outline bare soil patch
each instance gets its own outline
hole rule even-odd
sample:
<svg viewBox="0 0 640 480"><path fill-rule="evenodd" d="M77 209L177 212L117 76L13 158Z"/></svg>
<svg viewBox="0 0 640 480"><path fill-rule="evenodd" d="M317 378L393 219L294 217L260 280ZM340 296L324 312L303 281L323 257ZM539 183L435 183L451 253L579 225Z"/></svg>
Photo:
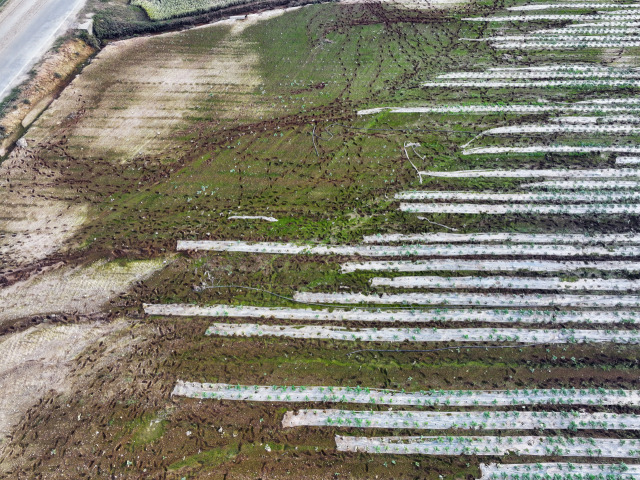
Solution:
<svg viewBox="0 0 640 480"><path fill-rule="evenodd" d="M62 201L46 200L38 198L22 198L15 196L10 208L3 212L0 218L0 255L18 265L27 264L33 261L44 258L56 252L62 244L76 232L86 218L86 206L80 205L69 205Z"/></svg>
<svg viewBox="0 0 640 480"><path fill-rule="evenodd" d="M170 33L153 37L136 38L112 43L103 49L63 93L30 132L27 140L44 146L54 130L60 137L63 129L67 138L69 151L90 158L105 158L118 162L125 162L137 156L150 155L166 152L175 144L171 137L196 114L195 106L204 102L217 90L245 92L256 87L260 81L254 70L256 55L240 53L249 51L233 35L216 49L191 49L193 42L202 42L205 35L223 35L229 31L229 26L222 25L193 32ZM234 110L219 109L218 116L235 116Z"/></svg>
<svg viewBox="0 0 640 480"><path fill-rule="evenodd" d="M100 338L123 327L126 322L121 321L108 324L97 323L74 325L41 325L4 337L0 341L0 349L3 353L3 360L0 366L0 455L5 447L5 440L10 434L11 428L21 419L25 412L48 392L62 393L68 391L70 384L67 377L75 358L90 344Z"/></svg>
<svg viewBox="0 0 640 480"><path fill-rule="evenodd" d="M71 313L78 312L85 314L98 311L110 298L126 290L135 282L145 279L163 266L163 259L144 261L134 261L121 264L117 262L97 262L86 267L65 267L34 276L24 281L16 283L0 290L0 302L3 306L0 316L0 321L6 321L29 316L63 312Z"/></svg>
<svg viewBox="0 0 640 480"><path fill-rule="evenodd" d="M73 38L68 40L60 47L47 53L41 62L34 69L36 75L24 84L19 95L0 119L0 128L4 129L5 138L0 145L0 157L5 155L11 144L17 140L23 131L23 122L26 117L29 121L24 123L31 124L53 99L67 84L77 68L90 58L96 51L80 39Z"/></svg>

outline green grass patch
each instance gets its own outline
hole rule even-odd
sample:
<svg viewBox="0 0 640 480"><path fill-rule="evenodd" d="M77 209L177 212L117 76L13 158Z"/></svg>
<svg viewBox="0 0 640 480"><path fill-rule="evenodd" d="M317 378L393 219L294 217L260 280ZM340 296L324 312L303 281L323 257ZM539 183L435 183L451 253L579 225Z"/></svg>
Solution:
<svg viewBox="0 0 640 480"><path fill-rule="evenodd" d="M156 442L161 439L167 430L168 425L167 414L166 410L161 412L149 413L130 421L126 422L122 427L121 433L120 437L129 435L130 437L127 443L128 448L132 451L139 449Z"/></svg>
<svg viewBox="0 0 640 480"><path fill-rule="evenodd" d="M131 5L139 6L143 9L151 20L165 20L178 17L192 15L212 10L248 3L249 0L132 0Z"/></svg>
<svg viewBox="0 0 640 480"><path fill-rule="evenodd" d="M176 470L184 468L192 469L193 468L211 468L216 467L226 462L235 458L240 452L237 442L225 447L214 448L188 457L182 460L169 465L168 470Z"/></svg>

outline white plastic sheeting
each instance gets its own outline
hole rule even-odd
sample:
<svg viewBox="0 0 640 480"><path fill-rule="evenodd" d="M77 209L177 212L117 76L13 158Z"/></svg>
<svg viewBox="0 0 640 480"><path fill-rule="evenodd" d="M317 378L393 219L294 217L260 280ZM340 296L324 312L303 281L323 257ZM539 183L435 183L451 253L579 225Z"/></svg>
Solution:
<svg viewBox="0 0 640 480"><path fill-rule="evenodd" d="M178 381L171 395L203 399L211 399L241 401L351 403L358 404L435 406L435 405L458 406L502 406L525 405L638 405L640 401L640 390L618 390L601 388L581 389L542 389L532 388L520 390L437 390L414 392L409 392L362 387L316 386L277 386L235 385L220 383L201 383Z"/></svg>
<svg viewBox="0 0 640 480"><path fill-rule="evenodd" d="M619 324L640 322L640 312L629 310L597 311L575 311L513 310L439 309L406 309L402 310L392 309L323 309L239 306L224 305L202 306L183 304L168 304L154 305L144 304L145 314L152 315L198 317L247 318L270 318L284 320L311 321L347 321L400 323L453 322L519 323L532 324L576 323L593 324Z"/></svg>
<svg viewBox="0 0 640 480"><path fill-rule="evenodd" d="M521 153L597 153L604 152L640 154L640 146L614 146L610 145L594 146L578 146L556 145L533 145L535 146L517 147L481 147L463 150L463 155L484 154ZM637 176L637 174L632 175L621 173L617 175L613 172L609 175L614 177L631 176ZM419 172L425 175L431 174L431 172ZM576 169L575 174L579 175L580 171Z"/></svg>
<svg viewBox="0 0 640 480"><path fill-rule="evenodd" d="M360 428L374 428L438 430L457 429L480 430L529 430L533 429L584 430L600 429L605 430L634 430L640 428L640 418L637 414L585 413L576 411L564 412L480 411L455 412L425 411L363 411L324 409L325 410L313 409L285 413L282 423L283 428L307 426L336 426Z"/></svg>
<svg viewBox="0 0 640 480"><path fill-rule="evenodd" d="M501 256L586 256L590 255L607 256L640 256L640 246L626 246L604 247L595 246L502 244L496 245L456 244L405 245L401 246L387 245L300 245L288 243L275 243L271 242L255 243L236 241L179 241L177 250L202 250L224 252L232 252L303 255L332 255L378 257L444 256L476 256L480 255Z"/></svg>
<svg viewBox="0 0 640 480"><path fill-rule="evenodd" d="M501 69L495 68L491 68L481 72L453 72L442 74L437 76L438 79L493 79L500 78L523 79L576 78L640 78L640 69L636 68L614 67L603 67L584 65L567 65L561 66L554 65L548 66L522 68L507 68ZM558 30L558 32L566 32L566 30ZM632 31L637 32L637 28Z"/></svg>
<svg viewBox="0 0 640 480"><path fill-rule="evenodd" d="M533 41L494 43L493 47L497 49L537 49L548 50L563 49L586 48L619 48L636 47L640 46L640 41L624 41L610 37L610 38L595 39L591 41L587 40L577 41L568 41L562 42L549 39L545 42L541 41ZM598 85L594 83L579 85L564 85L567 86L625 86L634 87L638 86L634 83L625 85L621 83L608 85L604 84Z"/></svg>
<svg viewBox="0 0 640 480"><path fill-rule="evenodd" d="M601 106L578 104L556 105L520 105L516 104L506 105L442 105L420 106L396 107L379 107L368 109L358 110L357 115L369 115L383 112L394 113L419 113L442 114L473 114L484 115L494 113L531 114L560 112L591 113L616 113L635 112L640 110L640 106L630 101L625 105Z"/></svg>
<svg viewBox="0 0 640 480"><path fill-rule="evenodd" d="M336 436L337 451L395 454L454 455L505 455L510 454L540 456L562 456L612 458L640 458L640 440L625 440L585 437L568 438L562 437L537 437L533 436L501 437L489 436L473 437L355 437Z"/></svg>
<svg viewBox="0 0 640 480"><path fill-rule="evenodd" d="M483 40L494 43L517 42L550 43L564 43L568 42L577 43L611 42L630 41L638 42L640 37L631 35L613 34L591 35L580 35L578 31L569 30L558 33L534 32L527 35L509 35L484 38ZM601 78L614 76L617 78L637 78L636 74L604 75L598 75L599 72L594 72L594 76L585 74L573 76L567 75L563 76L552 76L547 78Z"/></svg>
<svg viewBox="0 0 640 480"><path fill-rule="evenodd" d="M545 182L540 182L524 184L520 185L521 188L541 188L553 190L553 189L572 190L612 190L635 189L640 189L640 182L628 181L547 181Z"/></svg>
<svg viewBox="0 0 640 480"><path fill-rule="evenodd" d="M636 344L640 343L640 337L636 330L586 330L582 329L540 330L533 330L509 328L474 328L452 329L424 328L371 328L349 329L344 327L316 326L215 323L207 329L205 335L248 337L260 337L265 336L310 339L324 339L350 341L409 342L503 342L552 344L575 343L609 343Z"/></svg>
<svg viewBox="0 0 640 480"><path fill-rule="evenodd" d="M623 156L621 157L617 157L616 160L616 164L629 165L633 164L634 165L640 164L640 157Z"/></svg>
<svg viewBox="0 0 640 480"><path fill-rule="evenodd" d="M341 273L349 273L360 271L407 272L450 271L471 271L498 272L502 271L511 272L517 271L540 272L559 272L589 269L604 271L617 271L636 272L640 271L640 263L634 262L603 261L599 262L572 261L536 260L443 260L439 259L435 261L391 261L351 262L344 263L341 268Z"/></svg>
<svg viewBox="0 0 640 480"><path fill-rule="evenodd" d="M535 10L558 9L608 9L612 8L616 9L625 8L640 8L640 5L633 4L629 4L590 2L576 2L573 3L536 4L522 5L517 6L507 7L506 10L511 11L530 11Z"/></svg>
<svg viewBox="0 0 640 480"><path fill-rule="evenodd" d="M373 287L387 286L397 288L461 289L497 289L520 290L543 290L576 291L584 290L597 291L614 291L640 289L640 280L614 279L577 279L573 281L566 281L559 278L515 277L502 277L498 276L484 277L451 277L429 276L402 276L393 278L381 277L372 278L370 282Z"/></svg>
<svg viewBox="0 0 640 480"><path fill-rule="evenodd" d="M426 176L454 178L476 178L480 177L491 178L560 178L566 177L575 178L617 178L640 177L640 170L620 168L620 169L540 169L528 170L524 169L504 170L476 170L454 171L428 171L420 173ZM524 147L527 148L547 148L551 149L557 147L538 146L540 147ZM516 149L504 150L504 147L499 149L506 152L516 151ZM603 147L592 147L595 148L605 148Z"/></svg>
<svg viewBox="0 0 640 480"><path fill-rule="evenodd" d="M620 464L595 464L573 463L552 463L518 464L491 463L493 464L480 464L481 476L478 480L522 480L524 474L532 480L545 480L549 479L560 480L575 480L579 478L587 480L640 480L640 465Z"/></svg>
<svg viewBox="0 0 640 480"><path fill-rule="evenodd" d="M401 203L399 207L400 211L411 213L436 213L459 214L479 214L492 215L515 214L564 215L613 214L623 214L636 215L640 214L640 204L604 204L600 203L592 204L562 204L556 205L522 204L499 205L493 204L455 204L433 203L429 204L409 203Z"/></svg>
<svg viewBox="0 0 640 480"><path fill-rule="evenodd" d="M640 126L631 124L609 124L605 125L589 124L556 124L552 125L518 125L502 127L498 127L483 131L481 135L498 135L511 134L534 133L548 134L551 133L578 133L601 134L605 135L612 134L626 134L630 135L640 133Z"/></svg>
<svg viewBox="0 0 640 480"><path fill-rule="evenodd" d="M583 202L596 203L631 202L640 200L640 192L603 192L569 193L548 192L536 193L513 193L509 194L495 193L432 191L429 192L424 191L420 192L402 192L395 195L395 199L400 200L436 200L459 201L477 201L510 202L553 203ZM621 157L624 158L638 158L636 163L640 163L640 157Z"/></svg>
<svg viewBox="0 0 640 480"><path fill-rule="evenodd" d="M234 216L229 216L228 219L234 219L257 220L261 220L269 222L275 222L279 221L276 218L268 216L264 216L242 215L232 215Z"/></svg>
<svg viewBox="0 0 640 480"><path fill-rule="evenodd" d="M608 16L597 14L536 14L529 15L496 16L488 17L479 17L463 18L464 21L483 22L522 22L546 20L563 20L576 21L599 20L607 20ZM630 13L625 13L618 15L628 21L636 21L640 19L640 15L634 12ZM626 22L621 20L602 22L608 26L623 26Z"/></svg>
<svg viewBox="0 0 640 480"><path fill-rule="evenodd" d="M479 243L497 242L501 243L564 244L579 244L640 243L640 234L633 233L625 234L595 234L591 235L575 234L527 234L504 232L506 233L472 233L468 234L440 233L394 234L377 234L362 237L364 243L376 243L380 244L387 243L417 242L430 243L462 243L466 242ZM431 193L439 194L441 192L429 192L416 191L412 192L402 192L396 195L397 199L409 200L430 198Z"/></svg>
<svg viewBox="0 0 640 480"><path fill-rule="evenodd" d="M421 84L424 87L463 88L533 88L556 87L640 87L640 81L630 79L624 80L619 80L611 79L605 80L585 79L583 80L557 80L535 81L520 82L510 81L453 81L425 82ZM550 42L543 44L552 47L563 46L576 46L584 44L598 46L602 44L612 43L621 46L640 46L640 41L629 41L609 42L593 40L593 41ZM531 41L533 42L506 42L498 45L499 48L516 48L521 46L524 48L543 45L542 42Z"/></svg>
<svg viewBox="0 0 640 480"><path fill-rule="evenodd" d="M613 115L611 116L570 116L558 117L549 119L551 122L569 124L600 124L623 123L640 123L640 116L628 115Z"/></svg>
<svg viewBox="0 0 640 480"><path fill-rule="evenodd" d="M483 294L459 293L416 293L394 294L324 293L298 292L293 296L296 301L311 303L356 305L361 304L443 305L489 307L563 307L598 308L623 307L640 307L640 296L634 295L573 295L551 294Z"/></svg>
<svg viewBox="0 0 640 480"><path fill-rule="evenodd" d="M630 23L625 23L625 26L617 28L613 27L602 26L599 24L594 24L590 26L569 25L561 29L550 29L536 32L553 34L556 33L574 33L579 34L602 35L625 35L637 33L637 28L633 27Z"/></svg>

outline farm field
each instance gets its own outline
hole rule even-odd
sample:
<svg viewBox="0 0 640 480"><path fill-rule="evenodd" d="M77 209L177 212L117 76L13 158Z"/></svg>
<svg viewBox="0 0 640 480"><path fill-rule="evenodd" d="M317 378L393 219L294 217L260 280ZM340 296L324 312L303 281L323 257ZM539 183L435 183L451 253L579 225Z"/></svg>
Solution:
<svg viewBox="0 0 640 480"><path fill-rule="evenodd" d="M131 15L130 25L160 25L241 2L138 0L103 5L96 26L113 26L95 56L34 123L0 165L0 356L9 359L0 368L0 478L251 479L640 480L640 336L640 171L637 167L640 133L638 4L603 1L407 2L344 1L266 9L246 16L139 37L107 23L115 4Z"/></svg>
<svg viewBox="0 0 640 480"><path fill-rule="evenodd" d="M149 0L133 0L131 4L142 8L151 20L164 20L196 13L206 12L207 11L236 5L247 2L242 0L199 0L183 1Z"/></svg>

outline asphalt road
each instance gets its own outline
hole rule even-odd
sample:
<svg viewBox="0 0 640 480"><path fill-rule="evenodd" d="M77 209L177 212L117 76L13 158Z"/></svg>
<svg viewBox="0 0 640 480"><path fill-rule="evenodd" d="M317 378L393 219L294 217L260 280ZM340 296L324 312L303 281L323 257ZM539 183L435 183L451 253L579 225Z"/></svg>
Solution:
<svg viewBox="0 0 640 480"><path fill-rule="evenodd" d="M87 0L9 0L0 11L0 100L4 98L7 94L25 78L30 69L54 43L56 37L64 33L72 24L76 15Z"/></svg>

